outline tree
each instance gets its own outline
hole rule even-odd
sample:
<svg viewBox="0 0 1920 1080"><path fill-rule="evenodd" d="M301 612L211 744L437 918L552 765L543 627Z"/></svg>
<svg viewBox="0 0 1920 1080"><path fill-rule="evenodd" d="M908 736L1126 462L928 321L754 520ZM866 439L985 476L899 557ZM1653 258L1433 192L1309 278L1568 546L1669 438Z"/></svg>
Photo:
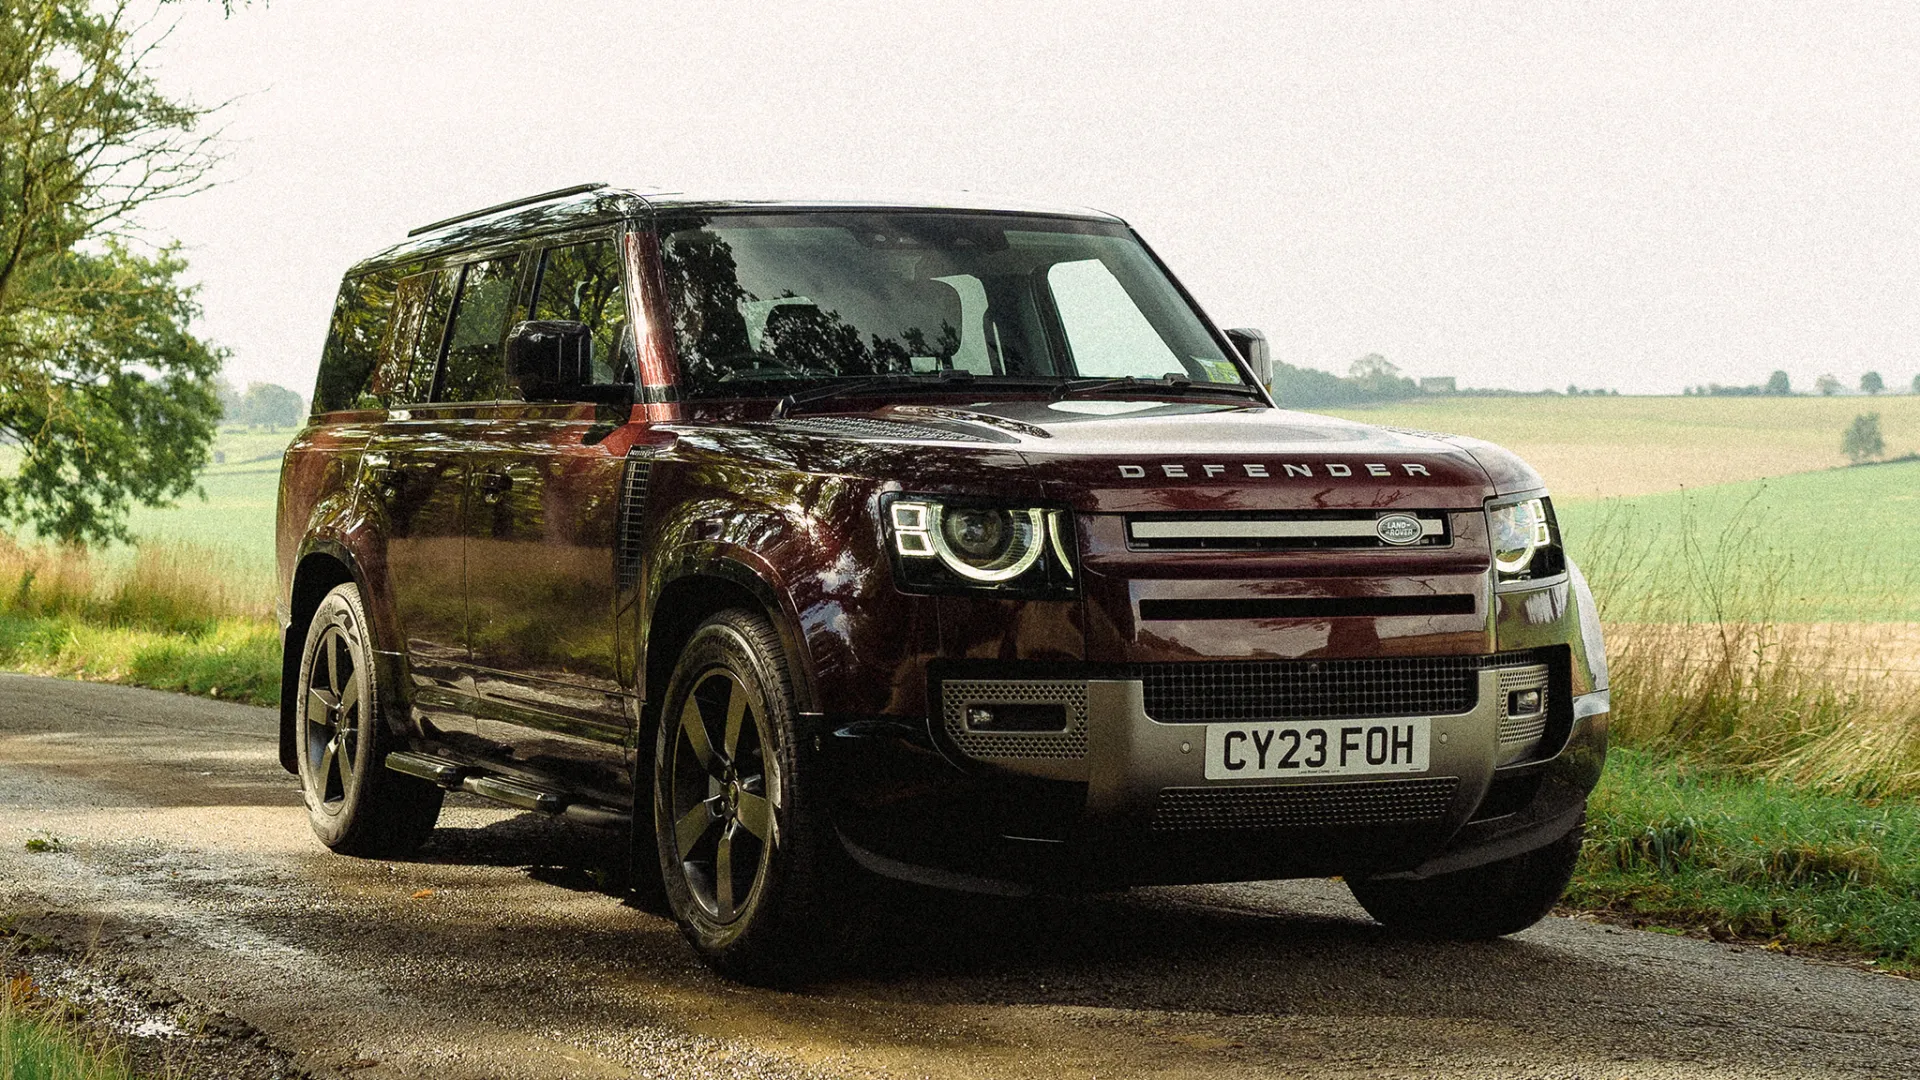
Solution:
<svg viewBox="0 0 1920 1080"><path fill-rule="evenodd" d="M1791 395L1792 391L1788 373L1783 370L1774 370L1765 385L1765 393L1774 396L1784 396Z"/></svg>
<svg viewBox="0 0 1920 1080"><path fill-rule="evenodd" d="M1880 426L1880 415L1876 413L1856 415L1844 435L1842 451L1856 464L1883 456L1885 448Z"/></svg>
<svg viewBox="0 0 1920 1080"><path fill-rule="evenodd" d="M1349 379L1366 395L1372 397L1407 397L1417 393L1417 386L1412 379L1401 376L1399 368L1377 353L1371 353L1352 362L1349 368Z"/></svg>
<svg viewBox="0 0 1920 1080"><path fill-rule="evenodd" d="M1920 374L1916 374L1912 382L1911 389L1914 394L1920 395Z"/></svg>
<svg viewBox="0 0 1920 1080"><path fill-rule="evenodd" d="M240 400L236 411L229 418L251 426L264 426L271 429L298 426L303 416L303 399L298 393L274 384L251 383Z"/></svg>
<svg viewBox="0 0 1920 1080"><path fill-rule="evenodd" d="M1881 375L1875 371L1868 371L1861 376L1859 386L1862 391L1873 395L1877 395L1885 390L1885 384Z"/></svg>
<svg viewBox="0 0 1920 1080"><path fill-rule="evenodd" d="M0 476L0 520L27 524L66 543L125 538L124 516L131 504L162 505L192 490L220 414L214 384L225 354L190 332L199 312L177 247L145 245L133 219L142 206L199 191L212 164L210 136L199 131L209 111L164 96L148 72L153 46L137 43L150 35L123 0L99 6L83 0L8 0L0 5L0 265L0 440L19 444L23 458L12 476Z"/></svg>
<svg viewBox="0 0 1920 1080"><path fill-rule="evenodd" d="M1833 396L1840 390L1842 385L1838 379L1831 374L1823 374L1816 381L1816 389L1822 396Z"/></svg>

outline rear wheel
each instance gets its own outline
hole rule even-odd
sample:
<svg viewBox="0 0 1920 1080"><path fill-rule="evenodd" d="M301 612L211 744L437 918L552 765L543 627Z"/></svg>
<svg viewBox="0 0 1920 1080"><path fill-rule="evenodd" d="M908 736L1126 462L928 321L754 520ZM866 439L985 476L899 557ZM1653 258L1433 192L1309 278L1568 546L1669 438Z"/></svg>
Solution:
<svg viewBox="0 0 1920 1080"><path fill-rule="evenodd" d="M323 845L343 854L380 858L403 857L416 851L435 827L444 795L434 784L384 769L384 758L393 741L380 716L378 676L372 661L371 627L355 584L337 586L323 598L314 615L304 643L296 704L295 732L298 763L310 824Z"/></svg>
<svg viewBox="0 0 1920 1080"><path fill-rule="evenodd" d="M654 824L667 902L690 942L709 964L725 975L748 982L791 982L834 954L844 940L848 920L838 904L846 878L845 859L813 791L803 749L810 737L794 705L785 654L771 625L757 613L735 610L714 615L694 632L672 675L656 740L654 763Z"/></svg>
<svg viewBox="0 0 1920 1080"><path fill-rule="evenodd" d="M1349 888L1363 908L1380 923L1403 934L1464 940L1481 940L1512 934L1533 925L1549 914L1570 881L1581 847L1584 832L1583 823L1550 844L1508 859L1422 880L1349 880Z"/></svg>

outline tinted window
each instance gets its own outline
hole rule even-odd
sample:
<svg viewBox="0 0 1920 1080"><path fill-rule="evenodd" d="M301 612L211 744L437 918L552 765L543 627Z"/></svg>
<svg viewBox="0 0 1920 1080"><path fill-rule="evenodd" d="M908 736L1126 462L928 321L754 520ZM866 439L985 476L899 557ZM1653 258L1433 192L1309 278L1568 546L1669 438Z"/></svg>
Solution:
<svg viewBox="0 0 1920 1080"><path fill-rule="evenodd" d="M550 249L544 253L532 317L536 319L577 321L588 326L592 342L593 381L597 383L634 382L633 351L628 327L619 253L613 240L601 240Z"/></svg>
<svg viewBox="0 0 1920 1080"><path fill-rule="evenodd" d="M661 255L685 390L694 396L758 396L790 392L796 385L878 374L966 370L984 379L1129 375L1155 379L1170 373L1198 382L1243 387L1242 377L1194 312L1125 227L1114 223L952 213L818 213L720 215L666 222Z"/></svg>
<svg viewBox="0 0 1920 1080"><path fill-rule="evenodd" d="M313 398L314 412L381 407L371 388L393 313L395 282L392 274L371 274L345 280L338 296Z"/></svg>
<svg viewBox="0 0 1920 1080"><path fill-rule="evenodd" d="M460 402L500 400L505 397L506 379L504 340L515 305L519 256L508 257L470 264L465 269L449 335L445 363L445 375L438 400Z"/></svg>
<svg viewBox="0 0 1920 1080"><path fill-rule="evenodd" d="M431 271L400 278L395 293L393 315L370 390L382 404L392 406L428 400L458 271Z"/></svg>

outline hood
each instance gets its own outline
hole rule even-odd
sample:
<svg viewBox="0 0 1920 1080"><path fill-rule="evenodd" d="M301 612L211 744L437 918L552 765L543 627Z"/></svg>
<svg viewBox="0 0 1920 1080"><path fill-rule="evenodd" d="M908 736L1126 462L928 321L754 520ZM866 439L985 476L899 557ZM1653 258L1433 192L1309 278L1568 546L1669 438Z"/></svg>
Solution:
<svg viewBox="0 0 1920 1080"><path fill-rule="evenodd" d="M1089 512L1478 508L1488 496L1539 487L1538 477L1511 455L1490 444L1429 433L1396 430L1306 413L1226 404L1096 398L1058 401L1004 401L964 405L899 405L854 417L803 417L780 424L825 435L827 427L867 425L871 436L897 424L939 429L942 442L964 434L1019 456L1050 496Z"/></svg>

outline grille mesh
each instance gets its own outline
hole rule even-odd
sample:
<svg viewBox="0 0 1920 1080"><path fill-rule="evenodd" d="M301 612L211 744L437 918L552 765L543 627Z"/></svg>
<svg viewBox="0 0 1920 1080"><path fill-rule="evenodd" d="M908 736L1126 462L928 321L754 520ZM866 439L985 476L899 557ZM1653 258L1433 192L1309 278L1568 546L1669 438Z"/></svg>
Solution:
<svg viewBox="0 0 1920 1080"><path fill-rule="evenodd" d="M945 730L961 750L973 758L1034 759L1078 759L1086 757L1088 700L1085 681L1042 681L948 680L942 684L942 711ZM968 730L964 723L965 707L971 703L1061 704L1067 709L1067 729L1063 732L1041 733L1019 732L979 732Z"/></svg>
<svg viewBox="0 0 1920 1080"><path fill-rule="evenodd" d="M1537 664L1531 652L1483 656L1452 656L1313 661L1245 661L1149 664L1136 666L1129 675L1142 680L1146 713L1160 722L1205 722L1294 718L1328 718L1448 715L1470 711L1477 704L1479 670Z"/></svg>
<svg viewBox="0 0 1920 1080"><path fill-rule="evenodd" d="M619 590L629 590L637 584L643 547L640 534L650 474L650 453L636 450L629 453L622 485L619 524L615 547L616 579Z"/></svg>
<svg viewBox="0 0 1920 1080"><path fill-rule="evenodd" d="M956 432L924 425L855 417L818 417L782 421L780 426L785 429L810 434L838 437L901 439L930 441L973 442L977 440Z"/></svg>
<svg viewBox="0 0 1920 1080"><path fill-rule="evenodd" d="M1501 719L1497 738L1502 744L1523 742L1539 738L1545 733L1548 714L1548 669L1544 666L1531 666L1501 671L1499 677ZM1538 713L1518 718L1511 718L1506 715L1508 696L1514 690L1541 689L1543 707Z"/></svg>
<svg viewBox="0 0 1920 1080"><path fill-rule="evenodd" d="M1459 783L1456 777L1302 785L1189 788L1169 788L1161 790L1150 822L1152 830L1166 832L1297 827L1408 824L1437 820L1447 812Z"/></svg>

